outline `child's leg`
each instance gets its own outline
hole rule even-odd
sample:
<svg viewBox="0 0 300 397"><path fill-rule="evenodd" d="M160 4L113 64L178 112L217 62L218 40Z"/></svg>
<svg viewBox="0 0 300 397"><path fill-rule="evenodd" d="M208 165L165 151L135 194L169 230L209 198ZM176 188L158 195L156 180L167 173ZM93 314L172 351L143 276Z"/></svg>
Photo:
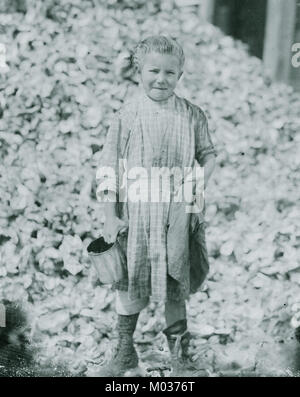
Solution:
<svg viewBox="0 0 300 397"><path fill-rule="evenodd" d="M177 301L167 300L165 304L165 314L166 324L167 328L171 327L174 324L181 320L186 320L186 305L184 300Z"/></svg>
<svg viewBox="0 0 300 397"><path fill-rule="evenodd" d="M185 361L188 357L188 350L190 339L190 334L187 330L186 307L185 300L176 301L168 300L165 304L165 315L167 328L162 332L166 335L169 348L171 354L173 371L171 376L180 376L182 368L185 366Z"/></svg>
<svg viewBox="0 0 300 397"><path fill-rule="evenodd" d="M172 377L184 376L185 371L189 371L189 377L192 374L198 376L207 376L204 363L202 361L198 362L191 361L189 352L189 348L191 337L191 335L187 328L186 309L185 300L177 301L168 300L165 304L165 315L167 328L163 332L167 338L169 349L171 354L172 370Z"/></svg>
<svg viewBox="0 0 300 397"><path fill-rule="evenodd" d="M138 313L147 306L149 302L149 298L142 298L134 300L129 300L127 291L124 291L116 290L116 310L117 314L122 315L132 315Z"/></svg>
<svg viewBox="0 0 300 397"><path fill-rule="evenodd" d="M116 311L118 315L116 328L118 333L118 341L114 356L111 360L103 365L98 376L107 377L111 377L122 376L128 369L135 368L138 364L138 357L133 342L133 336L140 312L148 303L148 298L133 300L129 300L127 291L122 291L116 290Z"/></svg>
<svg viewBox="0 0 300 397"><path fill-rule="evenodd" d="M172 354L174 353L175 343L178 338L182 339L181 340L181 346L184 351L186 355L188 346L190 335L187 331L186 308L185 300L176 301L172 300L168 300L165 304L165 308L166 328L163 332L167 337L169 347Z"/></svg>

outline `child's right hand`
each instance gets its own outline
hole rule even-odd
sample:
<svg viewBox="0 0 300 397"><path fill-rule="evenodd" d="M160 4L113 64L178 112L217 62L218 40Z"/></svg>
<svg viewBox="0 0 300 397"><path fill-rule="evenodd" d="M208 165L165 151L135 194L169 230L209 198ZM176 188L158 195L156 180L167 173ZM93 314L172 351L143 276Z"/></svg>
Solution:
<svg viewBox="0 0 300 397"><path fill-rule="evenodd" d="M128 225L124 221L119 218L115 216L108 216L110 217L106 217L103 228L102 235L104 239L107 243L114 243L116 240L119 232L123 229L127 229Z"/></svg>

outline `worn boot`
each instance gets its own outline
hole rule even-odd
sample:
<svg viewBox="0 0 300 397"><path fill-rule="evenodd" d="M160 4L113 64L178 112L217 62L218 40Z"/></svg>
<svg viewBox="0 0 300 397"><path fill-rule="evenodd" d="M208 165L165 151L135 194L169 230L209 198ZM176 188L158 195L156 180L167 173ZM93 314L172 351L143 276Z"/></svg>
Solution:
<svg viewBox="0 0 300 397"><path fill-rule="evenodd" d="M103 364L98 375L100 377L116 377L123 376L126 371L130 369L134 368L138 366L138 356L133 344L133 334L135 330L139 314L139 313L132 315L118 315L117 329L118 331L118 342L112 357L111 360Z"/></svg>
<svg viewBox="0 0 300 397"><path fill-rule="evenodd" d="M169 375L173 377L194 376L207 376L205 369L200 364L195 362L191 360L188 351L191 335L187 329L187 324L186 320L180 320L175 323L162 332L166 335L169 348L171 355L172 373Z"/></svg>

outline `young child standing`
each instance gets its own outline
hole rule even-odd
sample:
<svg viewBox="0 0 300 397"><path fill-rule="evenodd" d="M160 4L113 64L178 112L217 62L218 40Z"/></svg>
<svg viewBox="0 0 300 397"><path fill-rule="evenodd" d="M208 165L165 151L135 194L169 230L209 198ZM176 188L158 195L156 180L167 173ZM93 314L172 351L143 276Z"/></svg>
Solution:
<svg viewBox="0 0 300 397"><path fill-rule="evenodd" d="M170 170L176 167L187 169L199 164L204 168L204 187L214 169L216 152L208 130L207 120L202 110L187 100L176 95L174 90L183 72L184 54L180 45L173 39L163 36L151 36L141 41L136 47L132 58L139 77L139 89L136 95L125 102L112 121L103 151L101 163L97 173L98 188L97 199L102 202L109 197L111 201L105 202L105 212L106 218L103 230L103 236L107 242L115 242L119 231L125 226L129 228L127 235L119 240L126 251L127 257L126 276L112 287L116 290L116 301L118 344L113 358L101 368L99 376L121 376L129 369L138 366L138 357L132 340L140 311L147 306L149 300L165 302L166 335L172 358L173 376L179 375L188 358L187 351L190 335L187 330L186 309L185 301L191 292L195 292L208 272L208 264L203 219L203 213L195 214L188 213L185 203L175 201L176 183L170 189L170 200L158 202L149 197L149 193L145 190L139 193L147 200L137 199L120 200L125 180L128 185L128 193L133 179L130 169L141 170L140 178L148 178L154 166L162 170ZM102 172L98 172L102 167L111 167L115 172L116 178L104 178ZM121 170L119 160L126 160Z"/></svg>

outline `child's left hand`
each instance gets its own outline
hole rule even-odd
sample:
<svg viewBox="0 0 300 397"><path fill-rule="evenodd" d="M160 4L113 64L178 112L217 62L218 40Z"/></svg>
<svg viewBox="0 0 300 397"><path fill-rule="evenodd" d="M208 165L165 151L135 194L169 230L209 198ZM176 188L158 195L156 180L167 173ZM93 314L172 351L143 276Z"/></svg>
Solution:
<svg viewBox="0 0 300 397"><path fill-rule="evenodd" d="M113 243L116 241L118 234L124 232L128 227L128 225L121 219L115 216L114 217L110 217L105 221L102 233L102 235L104 239L107 243Z"/></svg>

